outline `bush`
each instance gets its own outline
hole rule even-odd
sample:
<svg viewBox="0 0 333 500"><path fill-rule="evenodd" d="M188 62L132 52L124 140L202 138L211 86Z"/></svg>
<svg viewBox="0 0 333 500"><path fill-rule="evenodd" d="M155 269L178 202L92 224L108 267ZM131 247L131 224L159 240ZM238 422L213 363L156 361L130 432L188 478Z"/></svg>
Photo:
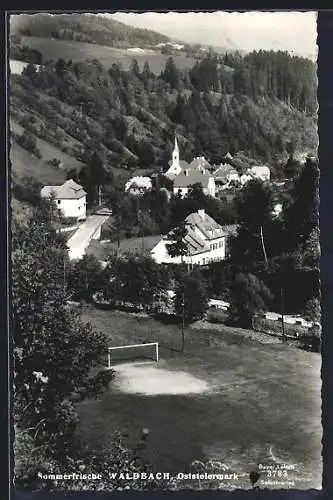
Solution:
<svg viewBox="0 0 333 500"><path fill-rule="evenodd" d="M58 166L62 163L61 162L58 158L54 158L52 159L47 161L47 163L53 166L58 167L60 167Z"/></svg>
<svg viewBox="0 0 333 500"><path fill-rule="evenodd" d="M37 147L37 141L35 136L28 132L24 132L23 134L14 136L16 139L19 145L39 158L43 157L42 156L40 151Z"/></svg>
<svg viewBox="0 0 333 500"><path fill-rule="evenodd" d="M225 311L223 311L215 309L212 309L208 311L207 316L207 321L212 322L210 323L225 324L228 318L228 313Z"/></svg>
<svg viewBox="0 0 333 500"><path fill-rule="evenodd" d="M24 177L18 181L13 181L13 193L18 200L25 201L34 205L38 205L40 201L40 192L42 185L39 181L32 177Z"/></svg>

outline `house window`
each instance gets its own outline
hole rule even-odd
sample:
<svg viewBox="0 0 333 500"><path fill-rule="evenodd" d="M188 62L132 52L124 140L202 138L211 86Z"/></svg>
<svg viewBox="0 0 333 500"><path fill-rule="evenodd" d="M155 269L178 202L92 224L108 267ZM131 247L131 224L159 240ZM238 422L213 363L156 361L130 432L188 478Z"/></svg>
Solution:
<svg viewBox="0 0 333 500"><path fill-rule="evenodd" d="M203 258L203 265L205 265L205 258Z"/></svg>
<svg viewBox="0 0 333 500"><path fill-rule="evenodd" d="M57 202L58 205L61 204L61 200L58 199Z"/></svg>

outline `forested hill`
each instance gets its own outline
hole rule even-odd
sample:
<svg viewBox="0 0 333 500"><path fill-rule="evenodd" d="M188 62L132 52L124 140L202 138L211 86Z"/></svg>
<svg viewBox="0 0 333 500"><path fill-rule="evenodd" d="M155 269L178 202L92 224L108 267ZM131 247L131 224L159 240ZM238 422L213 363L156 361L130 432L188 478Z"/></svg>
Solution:
<svg viewBox="0 0 333 500"><path fill-rule="evenodd" d="M262 51L244 56L227 54L222 62L214 54L210 54L191 69L179 70L170 56L161 75L152 74L147 62L141 71L135 59L127 72L116 63L108 70L98 60L78 62L61 60L47 63L38 74L33 66L28 66L22 76L13 76L11 88L11 118L35 135L47 141L60 150L86 163L94 152L100 157L104 165L109 167L142 168L162 167L166 169L172 150L175 131L178 135L182 159L190 160L195 156L204 155L210 162L219 163L228 150L233 154L241 150L251 157L273 166L282 157L294 152L315 153L317 145L316 116L316 67L311 61L280 52L266 52Z"/></svg>
<svg viewBox="0 0 333 500"><path fill-rule="evenodd" d="M151 30L136 28L103 16L75 14L66 14L54 16L47 14L36 14L34 15L23 14L11 17L11 35L18 34L39 37L50 37L59 39L81 41L116 47L139 46L155 45L159 43L168 42L169 38L166 36Z"/></svg>

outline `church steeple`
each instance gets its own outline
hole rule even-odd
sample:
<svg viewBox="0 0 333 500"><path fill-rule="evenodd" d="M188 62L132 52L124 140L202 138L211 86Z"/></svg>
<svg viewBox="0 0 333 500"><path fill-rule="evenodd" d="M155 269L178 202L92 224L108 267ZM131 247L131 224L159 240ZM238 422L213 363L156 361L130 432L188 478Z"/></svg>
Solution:
<svg viewBox="0 0 333 500"><path fill-rule="evenodd" d="M174 147L172 160L173 166L179 166L179 149L176 135L175 138L175 145Z"/></svg>

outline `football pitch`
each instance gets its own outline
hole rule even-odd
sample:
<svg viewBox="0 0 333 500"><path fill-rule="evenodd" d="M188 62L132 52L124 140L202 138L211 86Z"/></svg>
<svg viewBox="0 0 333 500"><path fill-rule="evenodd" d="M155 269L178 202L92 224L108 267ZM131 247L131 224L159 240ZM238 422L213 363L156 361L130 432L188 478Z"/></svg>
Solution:
<svg viewBox="0 0 333 500"><path fill-rule="evenodd" d="M237 488L249 488L248 473L260 464L280 463L295 466L289 474L292 489L321 488L321 380L320 375L321 359L319 354L305 351L280 343L264 343L245 335L246 331L225 327L222 331L186 328L185 352L181 354L178 350L180 343L180 331L177 325L164 325L151 319L120 312L99 310L89 307L83 314L83 319L88 320L98 329L109 336L111 346L145 342L159 342L160 363L122 365L110 387L98 400L84 401L78 404L80 419L79 432L89 444L95 447L108 447L116 429L126 435L128 445L135 446L143 428L149 429L147 454L156 471L187 472L192 461L216 459L224 463L241 476Z"/></svg>

